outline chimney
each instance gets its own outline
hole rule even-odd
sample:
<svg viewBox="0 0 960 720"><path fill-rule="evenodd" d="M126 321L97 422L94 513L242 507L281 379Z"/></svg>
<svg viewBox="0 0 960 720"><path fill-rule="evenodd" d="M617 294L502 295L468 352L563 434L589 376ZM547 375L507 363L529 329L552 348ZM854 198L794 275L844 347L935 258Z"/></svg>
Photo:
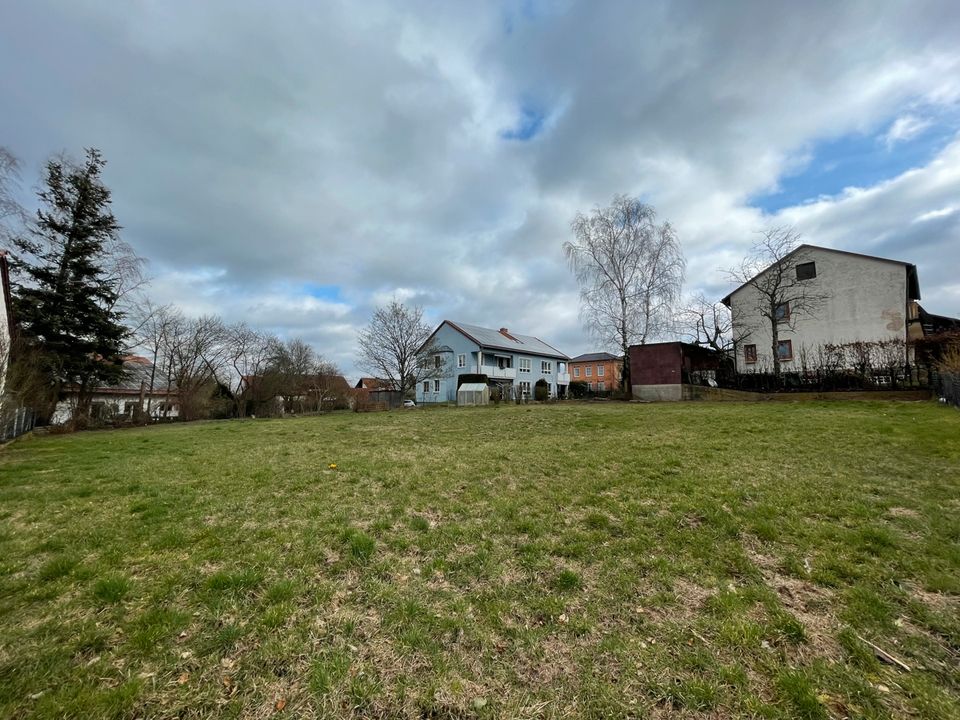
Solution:
<svg viewBox="0 0 960 720"><path fill-rule="evenodd" d="M499 330L500 333L504 335L509 336L509 332L507 328L503 327L502 326Z"/></svg>

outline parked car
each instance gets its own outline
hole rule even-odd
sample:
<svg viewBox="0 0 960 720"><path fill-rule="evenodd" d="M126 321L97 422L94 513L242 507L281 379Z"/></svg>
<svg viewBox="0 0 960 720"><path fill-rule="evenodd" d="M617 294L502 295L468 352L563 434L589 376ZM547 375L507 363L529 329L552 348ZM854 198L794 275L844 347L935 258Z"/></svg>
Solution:
<svg viewBox="0 0 960 720"><path fill-rule="evenodd" d="M406 408L416 408L417 406L414 400L410 399L408 399L403 401L403 407Z"/></svg>

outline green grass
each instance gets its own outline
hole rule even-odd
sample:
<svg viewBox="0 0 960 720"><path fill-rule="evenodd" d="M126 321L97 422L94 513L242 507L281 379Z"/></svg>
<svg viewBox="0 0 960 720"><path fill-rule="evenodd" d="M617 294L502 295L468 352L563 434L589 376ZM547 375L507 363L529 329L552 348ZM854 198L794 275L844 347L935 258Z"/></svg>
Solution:
<svg viewBox="0 0 960 720"><path fill-rule="evenodd" d="M511 406L199 424L25 439L0 451L0 718L338 717L476 718L531 717L959 718L960 714L960 413L931 404L893 403L593 405ZM865 640L876 643L912 667L908 673L879 662Z"/></svg>

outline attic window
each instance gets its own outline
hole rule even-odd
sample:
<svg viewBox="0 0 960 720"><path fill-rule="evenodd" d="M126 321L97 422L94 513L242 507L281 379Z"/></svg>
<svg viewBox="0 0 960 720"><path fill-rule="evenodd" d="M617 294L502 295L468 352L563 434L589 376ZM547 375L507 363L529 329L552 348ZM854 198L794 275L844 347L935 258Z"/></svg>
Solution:
<svg viewBox="0 0 960 720"><path fill-rule="evenodd" d="M796 266L796 277L798 281L813 279L817 277L816 263L812 261L810 262L801 263Z"/></svg>

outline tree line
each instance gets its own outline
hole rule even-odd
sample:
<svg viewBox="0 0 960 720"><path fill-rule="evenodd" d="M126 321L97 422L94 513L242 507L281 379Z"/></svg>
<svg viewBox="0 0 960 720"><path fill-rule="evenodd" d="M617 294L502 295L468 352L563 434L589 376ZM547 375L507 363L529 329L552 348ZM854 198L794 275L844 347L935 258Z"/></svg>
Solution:
<svg viewBox="0 0 960 720"><path fill-rule="evenodd" d="M0 377L6 377L5 391L17 404L32 407L42 419L49 419L65 393L73 395L72 424L86 421L96 388L119 384L128 373L125 363L134 353L147 355L151 363L144 389L146 417L170 415L174 404L181 419L320 410L343 402L344 383L338 369L299 338L284 340L241 323L227 324L218 316L189 317L171 305L157 306L149 299L145 263L121 237L121 227L113 214L111 193L102 176L106 162L97 149L87 149L81 162L62 155L46 161L37 195L38 209L31 217L17 200L21 165L10 151L0 146L0 244L15 249L11 261L11 312L17 323L9 331L9 346L0 356L10 358ZM170 400L158 400L158 390Z"/></svg>

